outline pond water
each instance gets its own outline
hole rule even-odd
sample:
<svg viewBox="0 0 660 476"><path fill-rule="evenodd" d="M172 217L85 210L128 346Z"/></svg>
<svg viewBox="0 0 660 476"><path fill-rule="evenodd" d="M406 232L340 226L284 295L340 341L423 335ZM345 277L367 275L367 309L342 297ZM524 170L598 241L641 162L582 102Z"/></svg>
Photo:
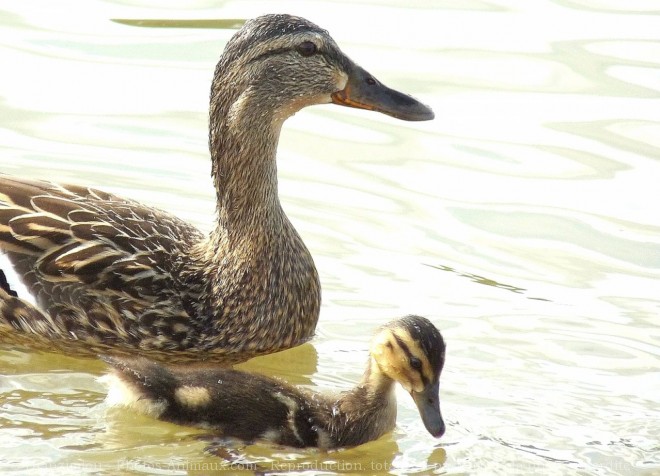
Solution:
<svg viewBox="0 0 660 476"><path fill-rule="evenodd" d="M323 306L316 339L300 348L250 361L240 366L324 391L347 389L361 376L371 333L383 322L411 312L427 316L441 329L448 343L447 363L441 381L441 406L449 429L438 441L426 433L409 396L400 391L398 429L375 442L352 449L322 454L254 445L237 450L245 469L263 472L488 475L572 474L627 475L660 474L660 186L660 6L656 2L603 0L451 0L400 2L399 1L278 2L277 11L300 14L328 29L345 52L386 84L414 95L434 107L435 121L409 124L382 115L328 105L305 109L285 124L279 151L280 192L284 207L314 255L323 286ZM190 26L222 26L221 22L132 26L116 19L216 20L249 18L274 10L273 2L192 2L71 0L67 3L27 0L0 5L0 173L89 185L131 197L170 211L208 230L214 210L206 136L208 91L215 62L233 30ZM10 474L200 474L241 468L205 450L210 443L206 433L105 408L105 388L95 380L105 369L99 361L5 345L0 345L0 472Z"/></svg>

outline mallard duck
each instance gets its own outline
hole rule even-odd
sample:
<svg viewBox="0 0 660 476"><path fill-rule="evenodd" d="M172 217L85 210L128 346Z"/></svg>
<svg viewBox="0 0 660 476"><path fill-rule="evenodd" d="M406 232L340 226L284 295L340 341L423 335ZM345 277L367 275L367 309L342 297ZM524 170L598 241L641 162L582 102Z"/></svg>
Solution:
<svg viewBox="0 0 660 476"><path fill-rule="evenodd" d="M438 438L446 431L439 407L439 379L445 359L445 343L439 331L428 319L418 316L407 316L381 327L372 340L367 368L361 381L356 387L337 396L327 396L291 386L277 379L236 370L216 368L212 369L170 368L143 358L129 360L112 357L103 357L111 366L110 373L101 378L109 385L107 401L110 406L124 406L165 421L214 429L222 436L252 442L262 440L286 446L332 448L361 445L394 429L396 417L395 381L399 383L412 395L428 433Z"/></svg>
<svg viewBox="0 0 660 476"><path fill-rule="evenodd" d="M84 187L0 176L0 247L35 298L37 307L12 296L1 295L0 334L30 333L30 339L63 340L68 348L75 341L98 352L98 346L109 346L158 355L218 353L249 356L289 348L313 336L320 309L320 284L312 257L282 209L277 193L276 150L282 123L301 108L314 104L329 103L378 111L403 120L427 120L434 117L430 109L409 96L388 88L344 55L327 32L305 19L288 15L266 15L246 22L227 44L215 70L210 97L210 148L213 178L217 196L217 223L208 237L189 224L165 212L116 195Z"/></svg>

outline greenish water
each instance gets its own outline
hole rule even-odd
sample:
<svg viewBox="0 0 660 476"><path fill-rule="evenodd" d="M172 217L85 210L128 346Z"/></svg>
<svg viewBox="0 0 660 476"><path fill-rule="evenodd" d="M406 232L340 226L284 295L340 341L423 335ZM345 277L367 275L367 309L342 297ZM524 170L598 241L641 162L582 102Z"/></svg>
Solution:
<svg viewBox="0 0 660 476"><path fill-rule="evenodd" d="M326 391L346 389L359 379L372 330L391 318L409 313L426 315L441 329L448 343L447 362L441 383L441 404L449 429L439 441L428 436L408 395L400 392L397 430L373 443L337 452L321 453L253 445L236 452L233 462L204 450L212 443L204 432L154 421L128 412L106 411L101 362L0 345L0 472L4 474L207 474L217 470L262 472L517 475L660 475L660 224L658 217L660 162L660 8L651 2L593 0L517 1L413 2L403 9L398 2L278 2L277 11L300 14L328 29L346 53L386 84L415 95L435 109L436 121L410 124L372 113L325 105L306 109L285 124L278 161L282 203L314 256L323 284L323 309L315 341L300 348L257 359L240 366ZM142 28L112 21L116 19L202 20L248 18L273 10L273 3L200 1L178 7L174 3L72 0L67 6L30 0L0 6L0 172L98 187L164 208L208 230L214 209L206 142L208 92L214 65L232 30L205 28Z"/></svg>

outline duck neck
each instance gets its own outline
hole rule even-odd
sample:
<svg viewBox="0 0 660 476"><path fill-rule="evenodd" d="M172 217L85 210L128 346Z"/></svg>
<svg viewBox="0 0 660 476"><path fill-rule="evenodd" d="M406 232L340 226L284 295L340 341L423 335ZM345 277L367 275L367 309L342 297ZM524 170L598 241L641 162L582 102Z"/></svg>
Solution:
<svg viewBox="0 0 660 476"><path fill-rule="evenodd" d="M229 235L244 236L252 229L273 229L273 220L281 220L283 215L278 196L276 153L282 122L276 118L270 105L265 105L257 101L249 88L236 96L234 101L224 101L219 97L213 97L210 118L210 149L212 160L212 174L217 194L218 228Z"/></svg>
<svg viewBox="0 0 660 476"><path fill-rule="evenodd" d="M395 427L397 409L395 396L394 381L383 373L374 359L370 358L364 375L359 385L352 390L343 394L341 398L332 407L333 418L329 430L334 437L335 446L354 446L378 438Z"/></svg>
<svg viewBox="0 0 660 476"><path fill-rule="evenodd" d="M381 399L388 403L394 397L394 392L395 382L383 372L374 358L370 356L366 370L361 380L360 387L366 389L366 393L376 399Z"/></svg>

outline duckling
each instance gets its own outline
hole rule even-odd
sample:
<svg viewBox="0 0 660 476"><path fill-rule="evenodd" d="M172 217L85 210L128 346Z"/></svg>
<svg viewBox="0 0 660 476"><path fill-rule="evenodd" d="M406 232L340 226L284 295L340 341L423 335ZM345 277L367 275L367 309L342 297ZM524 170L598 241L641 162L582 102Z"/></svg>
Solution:
<svg viewBox="0 0 660 476"><path fill-rule="evenodd" d="M107 401L110 406L125 406L152 417L179 424L213 429L225 437L231 437L248 442L263 441L294 447L317 447L326 449L356 446L378 438L394 428L396 417L395 381L400 384L411 394L427 431L436 438L446 431L439 407L439 379L445 359L445 343L438 329L427 318L410 315L386 324L375 334L370 347L370 357L362 380L356 387L337 396L322 395L291 386L277 379L236 370L212 369L169 368L143 358L129 360L112 357L101 357L112 367L110 373L101 378L109 385Z"/></svg>
<svg viewBox="0 0 660 476"><path fill-rule="evenodd" d="M311 255L281 207L277 190L276 151L282 123L305 106L328 103L376 111L409 121L433 119L433 112L415 99L385 86L347 57L324 29L302 18L282 14L262 16L249 21L230 39L216 67L210 94L209 137L212 175L217 199L217 221L209 236L167 212L107 192L76 185L65 185L0 175L0 246L36 300L36 306L6 293L1 295L0 335L27 334L31 340L61 341L68 347L74 342L97 351L105 346L148 354L153 358L176 354L197 359L215 354L247 357L281 350L304 342L314 335L321 299L318 275Z"/></svg>

